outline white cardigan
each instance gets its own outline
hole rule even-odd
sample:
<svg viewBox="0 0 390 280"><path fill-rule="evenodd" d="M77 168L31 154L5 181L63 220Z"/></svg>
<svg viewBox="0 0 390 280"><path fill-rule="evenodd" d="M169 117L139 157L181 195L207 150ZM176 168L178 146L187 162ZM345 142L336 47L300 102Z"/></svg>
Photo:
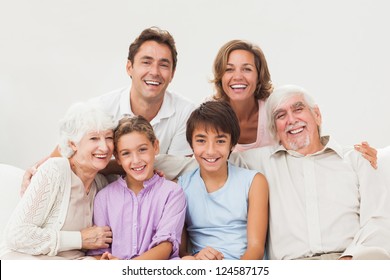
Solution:
<svg viewBox="0 0 390 280"><path fill-rule="evenodd" d="M36 174L33 176L30 184L18 205L12 215L4 231L5 245L0 255L12 251L33 255L42 255L54 256L61 252L76 249L81 249L82 244L81 231L60 231L65 221L69 205L71 189L71 170L68 158L50 158L40 166ZM104 177L99 174L95 179L98 190L105 186L107 182Z"/></svg>

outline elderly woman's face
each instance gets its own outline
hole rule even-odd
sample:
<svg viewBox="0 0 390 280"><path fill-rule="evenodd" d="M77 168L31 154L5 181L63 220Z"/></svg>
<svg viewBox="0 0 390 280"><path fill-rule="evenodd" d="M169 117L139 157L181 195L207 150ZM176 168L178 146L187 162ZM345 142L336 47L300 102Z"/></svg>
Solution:
<svg viewBox="0 0 390 280"><path fill-rule="evenodd" d="M79 163L78 164L83 166L86 170L90 170L99 171L105 168L109 162L112 156L114 147L113 136L113 130L106 130L104 131L92 131L85 134L78 143L71 145L75 152L72 158Z"/></svg>

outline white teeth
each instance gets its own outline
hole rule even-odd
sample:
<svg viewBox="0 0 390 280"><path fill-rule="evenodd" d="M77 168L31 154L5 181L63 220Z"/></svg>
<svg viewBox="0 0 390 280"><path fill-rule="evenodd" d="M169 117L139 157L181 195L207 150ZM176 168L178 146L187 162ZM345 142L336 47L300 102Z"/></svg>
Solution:
<svg viewBox="0 0 390 280"><path fill-rule="evenodd" d="M136 168L131 168L135 171L140 171L144 169L146 167L144 166Z"/></svg>
<svg viewBox="0 0 390 280"><path fill-rule="evenodd" d="M208 162L212 162L211 163L216 161L218 159L215 158L211 158L213 159L204 159Z"/></svg>
<svg viewBox="0 0 390 280"><path fill-rule="evenodd" d="M290 133L292 134L296 134L301 132L302 130L303 132L303 128L298 128L300 129L291 130Z"/></svg>
<svg viewBox="0 0 390 280"><path fill-rule="evenodd" d="M145 83L149 85L153 85L156 86L160 85L160 82L154 81L149 81L145 80Z"/></svg>
<svg viewBox="0 0 390 280"><path fill-rule="evenodd" d="M107 154L95 154L94 156L98 158L102 159L107 157Z"/></svg>
<svg viewBox="0 0 390 280"><path fill-rule="evenodd" d="M247 86L243 84L238 84L236 85L231 85L231 88L236 89L245 89Z"/></svg>

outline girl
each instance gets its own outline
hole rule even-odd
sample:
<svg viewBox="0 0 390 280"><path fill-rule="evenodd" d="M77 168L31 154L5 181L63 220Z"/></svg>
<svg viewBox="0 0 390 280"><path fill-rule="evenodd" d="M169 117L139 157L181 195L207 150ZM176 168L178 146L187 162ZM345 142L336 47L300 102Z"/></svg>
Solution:
<svg viewBox="0 0 390 280"><path fill-rule="evenodd" d="M126 173L125 177L121 177L97 194L94 205L94 224L110 226L113 234L113 240L111 246L108 250L91 250L88 254L103 259L167 259L178 258L181 233L183 228L186 206L186 200L182 189L175 183L167 180L154 173L154 159L159 151L159 144L149 122L141 116L123 118L114 132L114 154L119 165L121 165Z"/></svg>

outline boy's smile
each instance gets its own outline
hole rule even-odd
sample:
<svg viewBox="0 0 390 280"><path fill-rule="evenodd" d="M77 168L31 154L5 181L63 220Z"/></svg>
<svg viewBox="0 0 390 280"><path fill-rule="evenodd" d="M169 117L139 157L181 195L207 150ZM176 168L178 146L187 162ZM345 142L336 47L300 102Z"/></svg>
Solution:
<svg viewBox="0 0 390 280"><path fill-rule="evenodd" d="M231 138L229 134L218 131L211 128L206 129L204 126L202 126L195 129L193 133L192 143L194 155L200 166L202 172L214 172L222 170L226 170L228 157L231 151Z"/></svg>

